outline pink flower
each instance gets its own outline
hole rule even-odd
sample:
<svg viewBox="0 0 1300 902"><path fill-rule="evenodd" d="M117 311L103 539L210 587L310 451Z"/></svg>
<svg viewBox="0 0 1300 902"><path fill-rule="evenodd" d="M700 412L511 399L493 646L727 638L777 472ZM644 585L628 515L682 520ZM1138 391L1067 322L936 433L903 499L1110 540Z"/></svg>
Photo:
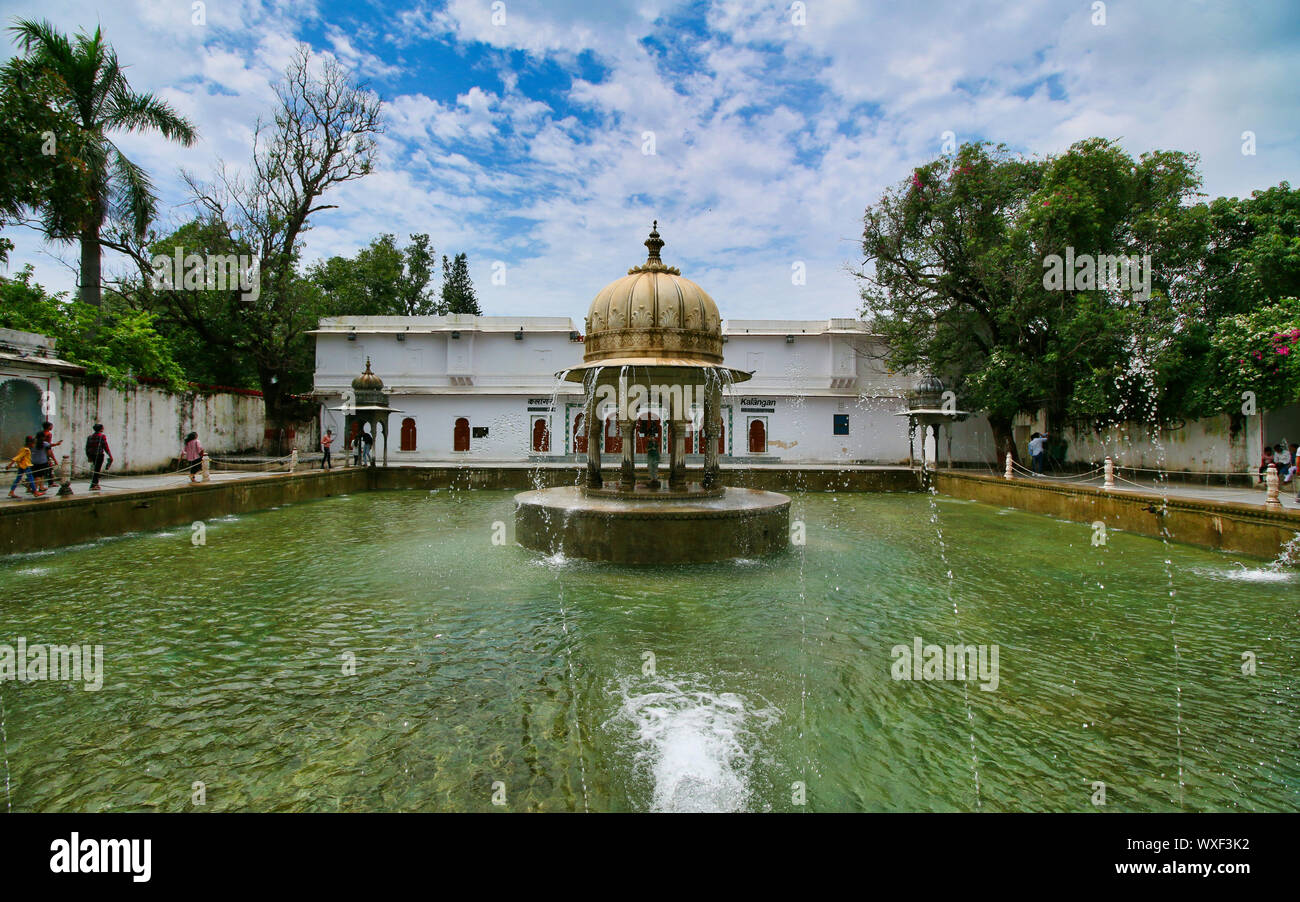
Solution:
<svg viewBox="0 0 1300 902"><path fill-rule="evenodd" d="M1281 355L1286 355L1290 353L1291 349L1289 346L1281 346L1276 349L1277 353Z"/></svg>

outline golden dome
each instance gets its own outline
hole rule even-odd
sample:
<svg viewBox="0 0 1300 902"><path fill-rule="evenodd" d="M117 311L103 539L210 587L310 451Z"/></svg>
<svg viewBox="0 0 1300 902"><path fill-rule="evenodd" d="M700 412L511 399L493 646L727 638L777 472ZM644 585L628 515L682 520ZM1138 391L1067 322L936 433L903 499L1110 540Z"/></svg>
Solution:
<svg viewBox="0 0 1300 902"><path fill-rule="evenodd" d="M352 380L352 386L355 390L362 391L373 391L382 390L384 384L381 378L372 372L370 358L367 356L365 370L361 375Z"/></svg>
<svg viewBox="0 0 1300 902"><path fill-rule="evenodd" d="M651 363L660 362L671 365L718 365L723 361L721 319L717 304L698 284L681 276L679 269L663 264L659 252L664 243L658 233L656 220L648 239L644 242L649 252L645 264L628 269L628 274L604 287L592 302L585 321L586 333L584 364L626 362Z"/></svg>

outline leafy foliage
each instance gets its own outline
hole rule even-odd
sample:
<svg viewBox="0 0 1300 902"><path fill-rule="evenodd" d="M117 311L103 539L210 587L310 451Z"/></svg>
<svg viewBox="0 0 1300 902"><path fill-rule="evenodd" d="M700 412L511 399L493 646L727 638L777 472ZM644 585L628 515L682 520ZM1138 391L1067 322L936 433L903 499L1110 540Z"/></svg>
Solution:
<svg viewBox="0 0 1300 902"><path fill-rule="evenodd" d="M117 386L135 385L135 377L148 377L159 380L167 387L176 390L184 390L184 374L175 360L169 343L154 327L154 317L148 313L114 305L104 310L76 301L69 301L62 294L50 295L32 280L32 269L28 265L14 278L0 277L0 327L45 334L56 340L58 353L62 358L86 367L88 374L103 378Z"/></svg>
<svg viewBox="0 0 1300 902"><path fill-rule="evenodd" d="M122 64L97 27L93 34L79 33L71 39L48 22L20 19L11 29L24 56L6 68L14 69L6 83L23 96L12 102L21 108L45 106L54 125L57 143L66 144L67 162L34 179L25 176L25 182L32 190L20 203L42 210L44 231L50 239L81 241L81 300L96 307L101 303L100 264L100 231L110 219L131 236L143 236L156 214L157 199L149 175L122 152L109 136L114 131L153 131L189 147L197 137L196 128L155 95L136 92L130 87Z"/></svg>
<svg viewBox="0 0 1300 902"><path fill-rule="evenodd" d="M411 244L403 249L398 248L393 234L382 234L351 258L337 256L319 262L309 269L308 278L324 293L330 315L378 316L425 315L445 313L442 304L435 300L429 286L433 273L433 252L428 234L410 235Z"/></svg>
<svg viewBox="0 0 1300 902"><path fill-rule="evenodd" d="M443 271L443 282L441 292L441 309L449 314L464 314L483 315L469 274L466 253L458 253L451 262L444 254L442 259Z"/></svg>

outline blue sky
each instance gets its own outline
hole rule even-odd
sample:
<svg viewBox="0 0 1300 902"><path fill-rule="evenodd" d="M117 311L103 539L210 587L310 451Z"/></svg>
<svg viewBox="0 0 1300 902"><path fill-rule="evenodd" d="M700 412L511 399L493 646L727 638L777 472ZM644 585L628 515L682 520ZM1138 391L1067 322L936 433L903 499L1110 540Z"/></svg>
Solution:
<svg viewBox="0 0 1300 902"><path fill-rule="evenodd" d="M328 196L339 209L316 214L304 258L354 253L379 233L428 232L438 253L466 252L485 313L582 316L598 289L643 259L650 220L659 219L666 259L711 292L727 318L818 318L855 315L860 307L854 278L863 209L917 165L939 154L946 130L961 140L991 139L1030 154L1048 154L1093 134L1119 140L1127 150L1178 149L1200 153L1207 195L1242 195L1296 177L1300 151L1300 23L1293 3L1109 2L1100 25L1091 0L1039 3L844 2L805 0L802 25L793 3L503 1L471 0L396 2L206 0L204 25L193 25L193 0L118 0L111 2L0 0L0 15L47 18L66 31L102 25L138 88L158 92L198 125L202 140L187 150L144 136L121 136L120 145L153 173L162 195L162 229L188 217L181 169L206 177L220 160L237 168L248 160L253 122L273 109L271 86L298 41L337 58L384 99L388 124L377 172ZM75 248L55 247L15 230L11 269L30 261L49 288L73 289ZM1243 131L1256 134L1257 154L1241 154ZM504 263L505 285L492 285L493 263ZM807 268L806 285L791 284L796 262ZM655 154L642 152L652 131ZM110 253L106 268L124 268Z"/></svg>

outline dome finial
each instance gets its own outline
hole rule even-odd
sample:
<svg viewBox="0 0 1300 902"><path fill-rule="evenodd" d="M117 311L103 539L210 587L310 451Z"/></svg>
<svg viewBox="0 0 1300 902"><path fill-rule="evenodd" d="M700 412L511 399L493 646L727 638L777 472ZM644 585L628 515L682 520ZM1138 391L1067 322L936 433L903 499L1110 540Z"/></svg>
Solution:
<svg viewBox="0 0 1300 902"><path fill-rule="evenodd" d="M647 265L662 264L660 255L660 251L664 244L657 231L657 219L653 221L652 228L649 237L644 243L648 250Z"/></svg>

